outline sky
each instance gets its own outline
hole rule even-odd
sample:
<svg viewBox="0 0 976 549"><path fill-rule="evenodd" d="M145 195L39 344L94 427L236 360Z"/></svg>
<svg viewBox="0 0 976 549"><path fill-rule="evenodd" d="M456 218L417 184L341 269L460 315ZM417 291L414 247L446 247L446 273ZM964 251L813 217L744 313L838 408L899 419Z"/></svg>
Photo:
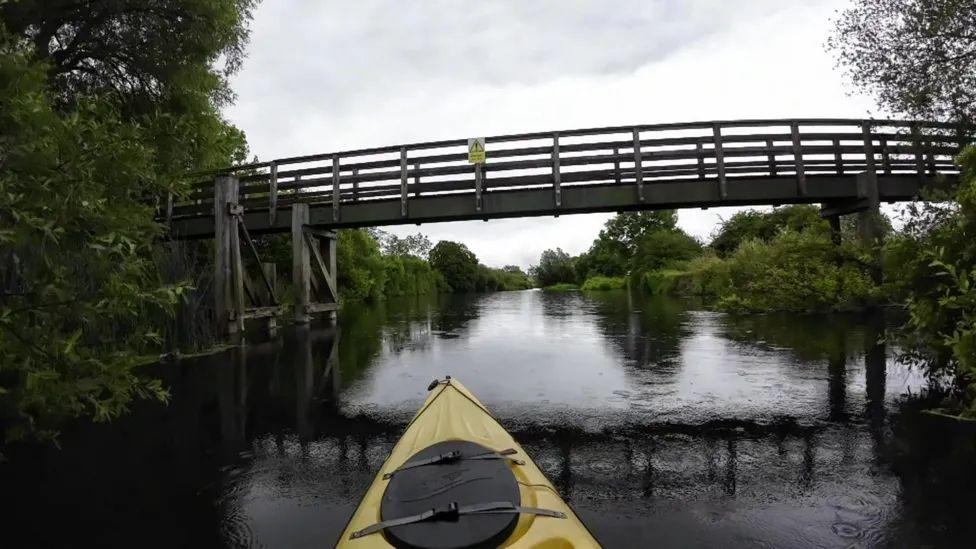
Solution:
<svg viewBox="0 0 976 549"><path fill-rule="evenodd" d="M589 127L744 118L863 117L873 114L871 99L854 93L824 45L837 10L846 6L847 0L747 0L502 1L494 2L358 0L354 2L309 0L265 0L254 13L249 54L243 69L231 79L238 100L224 114L246 133L252 153L262 160L340 150L444 139ZM611 213L427 224L384 228L400 236L421 231L432 239L462 241L488 266L535 264L542 250L559 247L573 255L586 251ZM679 209L679 226L706 243L720 221L739 208Z"/></svg>

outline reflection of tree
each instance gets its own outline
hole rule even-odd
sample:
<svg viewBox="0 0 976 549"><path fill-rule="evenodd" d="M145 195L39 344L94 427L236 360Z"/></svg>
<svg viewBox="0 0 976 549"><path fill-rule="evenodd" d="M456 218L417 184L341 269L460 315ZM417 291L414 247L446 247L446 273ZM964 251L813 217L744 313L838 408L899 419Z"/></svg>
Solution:
<svg viewBox="0 0 976 549"><path fill-rule="evenodd" d="M688 333L685 323L687 319L687 308L678 301L664 296L647 296L639 292L595 292L586 294L584 298L596 313L596 322L602 334L630 363L638 368L645 368L672 363L680 354L680 342Z"/></svg>

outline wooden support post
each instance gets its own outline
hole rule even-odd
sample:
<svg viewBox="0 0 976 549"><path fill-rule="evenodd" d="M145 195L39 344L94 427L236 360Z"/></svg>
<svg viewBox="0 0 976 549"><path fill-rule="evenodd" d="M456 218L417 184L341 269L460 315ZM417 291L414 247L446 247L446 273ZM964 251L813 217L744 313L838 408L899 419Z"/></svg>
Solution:
<svg viewBox="0 0 976 549"><path fill-rule="evenodd" d="M340 159L337 153L332 156L332 213L333 221L338 221L340 216Z"/></svg>
<svg viewBox="0 0 976 549"><path fill-rule="evenodd" d="M718 177L718 189L720 198L724 200L727 196L727 185L724 161L724 154L722 142L721 127L717 124L713 124L713 137L714 151L716 162L716 166Z"/></svg>
<svg viewBox="0 0 976 549"><path fill-rule="evenodd" d="M834 244L839 246L841 243L841 227L840 216L835 215L827 218L830 228L831 235L831 239Z"/></svg>
<svg viewBox="0 0 976 549"><path fill-rule="evenodd" d="M277 268L276 264L272 262L261 262L260 266L261 268L263 280L265 281L265 289L264 302L269 305L277 305L278 301L277 297L278 293Z"/></svg>
<svg viewBox="0 0 976 549"><path fill-rule="evenodd" d="M619 151L618 147L613 149L614 161L614 179L616 184L621 184L620 162L619 155Z"/></svg>
<svg viewBox="0 0 976 549"><path fill-rule="evenodd" d="M777 176L777 171L776 156L774 150L774 142L771 140L766 140L767 160L769 175L774 177Z"/></svg>
<svg viewBox="0 0 976 549"><path fill-rule="evenodd" d="M277 171L277 162L271 161L269 169L269 225L274 226L276 218L278 190Z"/></svg>
<svg viewBox="0 0 976 549"><path fill-rule="evenodd" d="M337 239L335 233L331 233L331 236L321 239L325 249L325 259L330 279L329 287L332 293L333 301L337 306L339 302L337 270ZM337 310L331 310L329 314L330 319L334 321L337 319Z"/></svg>
<svg viewBox="0 0 976 549"><path fill-rule="evenodd" d="M797 192L799 196L805 196L807 193L807 189L800 135L799 132L799 126L797 122L791 122L791 133L794 161L797 183Z"/></svg>
<svg viewBox="0 0 976 549"><path fill-rule="evenodd" d="M401 216L406 218L408 211L408 174L407 151L406 147L401 147L400 152L401 185Z"/></svg>
<svg viewBox="0 0 976 549"><path fill-rule="evenodd" d="M309 205L304 203L293 203L291 226L293 264L292 273L294 297L294 321L298 324L304 324L309 322L308 306L311 301L311 270L309 249L306 244L304 235L305 231L304 227L309 221Z"/></svg>
<svg viewBox="0 0 976 549"><path fill-rule="evenodd" d="M561 207L561 184L559 138L559 133L553 133L553 144L551 153L552 169L553 183L554 203L556 208Z"/></svg>
<svg viewBox="0 0 976 549"><path fill-rule="evenodd" d="M834 154L835 167L837 175L844 175L844 166L843 155L841 149L840 141L836 138L833 142Z"/></svg>
<svg viewBox="0 0 976 549"><path fill-rule="evenodd" d="M482 163L477 163L474 165L475 173L475 189L476 207L476 211L480 212L482 208L482 192L483 180Z"/></svg>
<svg viewBox="0 0 976 549"><path fill-rule="evenodd" d="M637 197L639 201L644 201L643 181L642 160L642 156L640 140L640 133L638 129L634 127L633 132L633 142L635 171L635 181L637 192Z"/></svg>
<svg viewBox="0 0 976 549"><path fill-rule="evenodd" d="M240 251L236 218L232 215L231 207L236 206L238 198L239 182L238 177L231 175L218 175L215 180L214 210L215 264L214 280L215 313L219 333L234 340L240 337L243 326L243 283L240 270Z"/></svg>
<svg viewBox="0 0 976 549"><path fill-rule="evenodd" d="M168 227L171 226L173 213L173 200L174 200L172 191L167 193L166 210L166 222Z"/></svg>

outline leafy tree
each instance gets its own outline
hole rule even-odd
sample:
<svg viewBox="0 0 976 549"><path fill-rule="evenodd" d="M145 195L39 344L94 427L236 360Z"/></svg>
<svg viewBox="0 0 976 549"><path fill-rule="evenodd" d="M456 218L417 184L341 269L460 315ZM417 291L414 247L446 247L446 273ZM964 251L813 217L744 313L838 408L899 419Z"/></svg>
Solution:
<svg viewBox="0 0 976 549"><path fill-rule="evenodd" d="M701 254L701 244L696 240L679 229L660 229L643 235L638 243L637 248L631 263L633 271L650 271L672 266L679 262L687 261Z"/></svg>
<svg viewBox="0 0 976 549"><path fill-rule="evenodd" d="M479 264L476 256L463 244L450 241L440 241L430 250L429 259L431 266L442 274L447 285L455 292L469 292L476 290L479 271Z"/></svg>
<svg viewBox="0 0 976 549"><path fill-rule="evenodd" d="M948 377L953 380L957 408L970 417L976 417L976 148L970 146L959 159L963 167L962 182L949 202L910 205L908 221L903 231L893 236L885 246L886 280L896 295L903 299L909 314L908 323L895 334L904 352L903 360L915 364L921 364L933 379Z"/></svg>
<svg viewBox="0 0 976 549"><path fill-rule="evenodd" d="M919 118L931 118L972 123L976 117L976 0L855 0L854 5L842 12L835 22L834 31L827 44L857 87L872 94L881 107L893 113Z"/></svg>
<svg viewBox="0 0 976 549"><path fill-rule="evenodd" d="M574 259L560 248L553 250L546 250L541 254L539 264L533 267L530 272L540 286L545 287L560 283L576 283L577 279Z"/></svg>
<svg viewBox="0 0 976 549"><path fill-rule="evenodd" d="M379 239L383 249L383 253L388 255L399 256L411 255L426 259L432 248L432 244L427 236L421 233L406 236L401 238L393 234L382 231L376 231L381 234Z"/></svg>
<svg viewBox="0 0 976 549"><path fill-rule="evenodd" d="M619 243L624 246L630 254L634 253L641 238L649 233L660 230L671 230L677 228L677 213L673 210L658 210L654 211L628 212L618 214L609 220L599 234L598 240L607 240Z"/></svg>
<svg viewBox="0 0 976 549"><path fill-rule="evenodd" d="M722 223L714 235L710 246L721 256L727 256L733 252L745 241L756 239L768 242L785 230L802 231L809 229L826 232L830 229L826 222L820 218L816 207L808 205L790 205L766 211L749 210L735 213L732 217Z"/></svg>
<svg viewBox="0 0 976 549"><path fill-rule="evenodd" d="M5 442L31 437L54 438L63 419L82 415L105 421L123 412L133 396L166 397L159 383L135 374L140 354L150 352L159 344L159 314L169 314L186 289L184 283L164 284L153 261L154 243L165 231L153 221L154 203L170 192L182 192L185 172L222 166L245 157L244 135L220 117L219 108L231 99L225 77L238 68L246 41L251 2L97 0L88 2L22 0L0 4L0 272L0 424ZM220 58L227 61L219 71L213 66Z"/></svg>

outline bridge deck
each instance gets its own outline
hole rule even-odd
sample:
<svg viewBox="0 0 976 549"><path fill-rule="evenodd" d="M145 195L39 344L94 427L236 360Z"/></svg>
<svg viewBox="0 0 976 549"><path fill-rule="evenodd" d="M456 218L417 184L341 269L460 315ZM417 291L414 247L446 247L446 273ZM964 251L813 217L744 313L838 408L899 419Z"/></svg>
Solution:
<svg viewBox="0 0 976 549"><path fill-rule="evenodd" d="M310 225L332 228L645 209L798 203L827 203L854 210L877 188L876 200L895 201L915 198L922 187L959 175L952 158L972 137L947 124L878 120L798 119L713 122L591 129L486 137L487 158L485 164L468 164L467 139L422 143L297 157L231 168L221 173L238 177L247 227L254 232L282 232L290 230L290 216L281 212L297 202L310 204ZM213 233L213 179L194 184L190 193L174 203L167 213L175 237L187 238L211 237Z"/></svg>

